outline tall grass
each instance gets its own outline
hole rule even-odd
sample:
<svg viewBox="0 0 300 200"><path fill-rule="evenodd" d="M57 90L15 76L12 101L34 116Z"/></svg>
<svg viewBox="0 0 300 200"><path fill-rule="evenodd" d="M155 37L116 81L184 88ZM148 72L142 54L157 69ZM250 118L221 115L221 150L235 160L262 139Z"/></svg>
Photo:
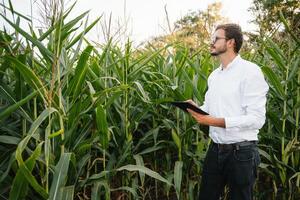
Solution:
<svg viewBox="0 0 300 200"><path fill-rule="evenodd" d="M14 29L12 33L5 30L0 31L0 104L1 108L0 119L0 194L2 198L13 199L197 199L202 163L208 144L207 127L201 127L187 115L170 106L168 102L174 100L183 100L192 98L202 104L208 76L216 64L204 49L194 52L177 44L171 44L158 50L150 45L147 49L134 49L129 40L122 48L110 40L100 47L91 45L84 35L101 19L88 23L86 12L67 22L67 18L74 6L65 9L61 7L51 20L52 27L37 33L30 24L30 32L23 30L19 24L20 20L31 21L9 7L5 7L16 18L14 22L4 15L0 16ZM260 152L262 156L262 163L256 188L257 199L278 198L295 199L299 197L299 105L299 41L290 34L290 41L287 45L276 42L271 38L262 38L258 53L250 56L252 60L261 66L271 87L268 103L267 123L261 132ZM78 24L84 24L84 30L78 30Z"/></svg>

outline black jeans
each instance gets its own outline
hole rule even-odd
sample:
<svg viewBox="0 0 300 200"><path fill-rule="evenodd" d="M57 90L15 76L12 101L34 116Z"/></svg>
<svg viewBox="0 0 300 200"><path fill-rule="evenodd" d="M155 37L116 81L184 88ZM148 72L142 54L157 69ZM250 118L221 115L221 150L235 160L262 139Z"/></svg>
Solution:
<svg viewBox="0 0 300 200"><path fill-rule="evenodd" d="M248 144L244 144L241 146L236 146L232 145L226 146L219 146L218 144L212 143L210 146L205 159L203 169L200 190L200 200L219 200L223 193L225 185L228 185L229 191L229 200L253 200L253 187L255 180L257 176L257 166L259 165L260 161L257 145L252 143Z"/></svg>

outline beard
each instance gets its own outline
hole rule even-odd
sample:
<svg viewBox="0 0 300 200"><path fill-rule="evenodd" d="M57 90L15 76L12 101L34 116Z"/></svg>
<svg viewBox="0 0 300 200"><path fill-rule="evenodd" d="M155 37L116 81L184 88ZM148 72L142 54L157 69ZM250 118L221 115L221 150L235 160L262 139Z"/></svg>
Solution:
<svg viewBox="0 0 300 200"><path fill-rule="evenodd" d="M218 56L226 52L227 51L227 47L225 46L224 45L222 49L221 47L218 51L216 48L216 51L212 52L211 50L211 54L210 52L211 56Z"/></svg>

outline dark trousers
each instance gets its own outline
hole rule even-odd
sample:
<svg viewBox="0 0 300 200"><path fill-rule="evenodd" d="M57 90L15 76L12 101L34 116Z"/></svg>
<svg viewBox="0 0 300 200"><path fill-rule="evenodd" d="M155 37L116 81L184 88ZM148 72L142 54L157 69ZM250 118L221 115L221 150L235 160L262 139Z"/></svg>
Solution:
<svg viewBox="0 0 300 200"><path fill-rule="evenodd" d="M200 190L200 200L219 200L223 193L225 185L227 185L229 189L228 195L230 200L253 200L253 187L255 180L257 176L257 166L259 165L260 161L259 155L256 143L243 143L243 145L220 145L213 143L210 146L205 159L203 169Z"/></svg>

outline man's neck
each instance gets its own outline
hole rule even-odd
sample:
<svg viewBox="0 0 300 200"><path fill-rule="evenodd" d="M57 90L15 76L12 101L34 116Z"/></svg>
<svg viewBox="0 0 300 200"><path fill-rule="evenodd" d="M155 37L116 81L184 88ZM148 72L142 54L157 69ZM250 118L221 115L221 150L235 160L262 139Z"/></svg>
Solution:
<svg viewBox="0 0 300 200"><path fill-rule="evenodd" d="M235 59L238 54L234 53L225 53L219 56L220 63L221 62L223 70L224 69L226 69L229 63L230 63Z"/></svg>

